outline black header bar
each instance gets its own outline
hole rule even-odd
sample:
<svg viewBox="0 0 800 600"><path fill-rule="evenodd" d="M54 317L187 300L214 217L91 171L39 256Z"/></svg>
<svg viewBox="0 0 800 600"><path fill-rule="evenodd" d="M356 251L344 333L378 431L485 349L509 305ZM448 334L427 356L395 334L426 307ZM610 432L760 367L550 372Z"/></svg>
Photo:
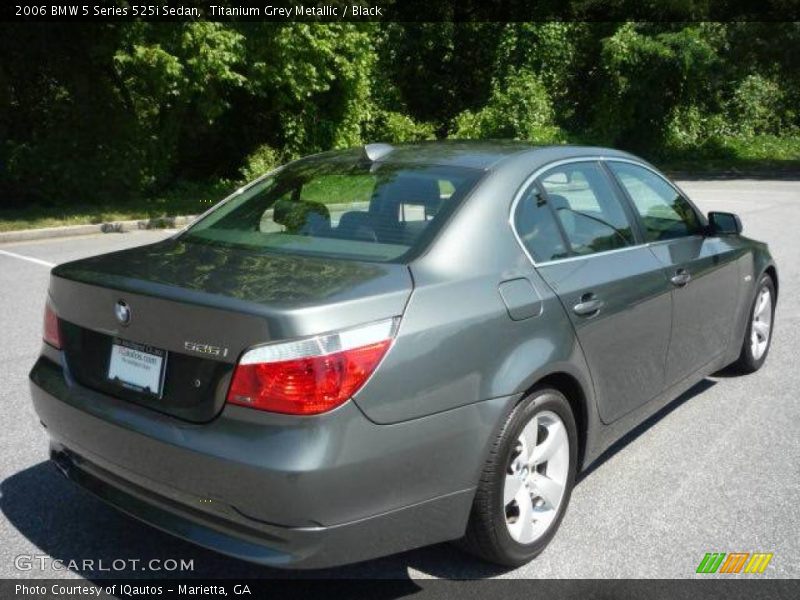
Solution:
<svg viewBox="0 0 800 600"><path fill-rule="evenodd" d="M0 7L0 20L7 22L106 22L136 20L153 21L174 21L203 20L227 22L240 21L277 21L366 22L370 21L421 22L468 22L493 21L497 22L560 21L640 21L663 22L738 21L800 21L800 0L538 0L352 0L348 1L248 0L65 0L61 2L11 0Z"/></svg>

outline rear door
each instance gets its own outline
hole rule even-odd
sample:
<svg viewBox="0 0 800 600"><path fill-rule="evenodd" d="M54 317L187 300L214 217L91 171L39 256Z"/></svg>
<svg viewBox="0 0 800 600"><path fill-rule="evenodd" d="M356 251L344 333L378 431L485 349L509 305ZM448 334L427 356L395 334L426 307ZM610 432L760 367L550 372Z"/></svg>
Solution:
<svg viewBox="0 0 800 600"><path fill-rule="evenodd" d="M666 384L671 385L690 375L726 350L734 327L739 281L736 248L715 237L705 236L703 220L694 207L676 188L657 172L638 164L609 160L607 164L627 194L638 215L645 238L652 252L663 266L664 272L672 287L673 324L666 369Z"/></svg>
<svg viewBox="0 0 800 600"><path fill-rule="evenodd" d="M524 194L518 206L515 221L520 239L535 259L540 237L546 234L553 236L552 228L542 228L548 206L563 240L563 249L552 256L537 260L537 270L559 296L572 322L590 368L600 413L604 422L612 422L660 393L664 385L664 367L669 338L671 313L669 286L660 263L641 241L630 207L622 200L605 170L596 161L575 161L555 166L538 177L533 193ZM537 218L518 213L540 213Z"/></svg>

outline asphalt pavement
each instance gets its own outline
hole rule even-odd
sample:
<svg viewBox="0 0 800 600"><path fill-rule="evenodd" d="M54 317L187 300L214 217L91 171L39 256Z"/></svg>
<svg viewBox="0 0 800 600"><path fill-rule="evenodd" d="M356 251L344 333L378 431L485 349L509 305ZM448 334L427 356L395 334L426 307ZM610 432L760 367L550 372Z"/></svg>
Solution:
<svg viewBox="0 0 800 600"><path fill-rule="evenodd" d="M42 314L50 266L61 262L157 241L170 232L148 231L0 245L0 418L3 424L0 451L0 577L236 577L457 578L488 577L529 578L690 578L706 552L770 552L775 554L764 574L745 577L800 577L800 336L800 191L799 178L780 180L702 180L678 182L703 210L729 210L741 215L746 235L768 242L779 266L780 292L773 346L764 369L744 378L723 373L706 379L616 445L576 486L563 525L551 545L534 562L513 571L486 565L445 544L328 571L308 573L277 571L218 555L172 537L113 510L62 478L47 460L47 440L30 404L27 376L40 348ZM181 572L148 569L149 560L193 560L193 570ZM51 568L49 560L78 561L76 569Z"/></svg>

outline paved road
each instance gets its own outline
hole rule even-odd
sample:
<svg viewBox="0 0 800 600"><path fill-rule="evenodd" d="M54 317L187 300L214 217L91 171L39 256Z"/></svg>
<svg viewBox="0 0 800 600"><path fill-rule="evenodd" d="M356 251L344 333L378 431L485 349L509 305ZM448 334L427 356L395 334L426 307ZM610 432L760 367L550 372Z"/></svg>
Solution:
<svg viewBox="0 0 800 600"><path fill-rule="evenodd" d="M445 544L315 575L339 577L500 577L523 578L689 577L706 551L764 551L776 554L764 576L800 577L800 375L797 359L800 346L800 234L800 181L738 181L684 181L683 186L704 210L733 210L741 215L747 234L769 241L781 269L781 298L773 347L765 369L746 378L721 376L707 379L627 439L576 487L569 510L555 541L537 560L519 570L505 571L483 565ZM193 558L195 575L214 577L263 577L288 575L217 555L168 536L115 512L62 479L46 461L46 441L29 402L26 375L39 350L40 324L50 264L154 241L166 235L162 232L142 232L0 246L0 417L5 428L0 443L0 577L98 577L110 575L90 568L82 571L16 571L14 556L42 554L65 560L102 559L106 566L118 558ZM125 571L116 575L159 576L151 572Z"/></svg>

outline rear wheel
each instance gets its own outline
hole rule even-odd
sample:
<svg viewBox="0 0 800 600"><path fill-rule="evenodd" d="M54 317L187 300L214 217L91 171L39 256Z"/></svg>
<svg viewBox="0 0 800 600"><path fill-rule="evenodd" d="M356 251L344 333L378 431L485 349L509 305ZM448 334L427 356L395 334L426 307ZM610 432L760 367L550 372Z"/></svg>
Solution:
<svg viewBox="0 0 800 600"><path fill-rule="evenodd" d="M563 517L574 484L577 454L577 433L574 418L567 399L556 389L543 388L533 392L512 411L493 447L479 483L466 534L461 545L469 551L489 561L507 566L519 566L531 560L542 551L553 537Z"/></svg>
<svg viewBox="0 0 800 600"><path fill-rule="evenodd" d="M746 330L739 358L734 364L734 368L743 373L751 373L757 371L765 362L771 343L774 320L774 312L776 297L774 283L770 276L765 274L760 280L750 313L750 320Z"/></svg>

